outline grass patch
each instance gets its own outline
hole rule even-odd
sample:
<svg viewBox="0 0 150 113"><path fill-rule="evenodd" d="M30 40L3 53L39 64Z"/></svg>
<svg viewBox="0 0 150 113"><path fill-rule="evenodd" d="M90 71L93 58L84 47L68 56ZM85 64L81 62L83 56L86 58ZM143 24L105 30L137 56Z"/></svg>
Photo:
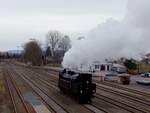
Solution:
<svg viewBox="0 0 150 113"><path fill-rule="evenodd" d="M57 67L61 67L61 64L56 64L52 63L54 64L50 63L52 64L47 64L47 66Z"/></svg>
<svg viewBox="0 0 150 113"><path fill-rule="evenodd" d="M140 64L139 67L139 72L143 73L150 72L150 64Z"/></svg>
<svg viewBox="0 0 150 113"><path fill-rule="evenodd" d="M141 73L145 73L150 72L150 64L142 64L142 63L138 65L136 70L128 70L129 73L135 75L133 74L138 74L138 72Z"/></svg>
<svg viewBox="0 0 150 113"><path fill-rule="evenodd" d="M0 67L0 113L11 113L13 106L12 108L12 103L11 103L9 95L5 85L5 81L4 81L2 69Z"/></svg>
<svg viewBox="0 0 150 113"><path fill-rule="evenodd" d="M4 84L2 80L0 80L0 94L4 94L5 93L5 89Z"/></svg>

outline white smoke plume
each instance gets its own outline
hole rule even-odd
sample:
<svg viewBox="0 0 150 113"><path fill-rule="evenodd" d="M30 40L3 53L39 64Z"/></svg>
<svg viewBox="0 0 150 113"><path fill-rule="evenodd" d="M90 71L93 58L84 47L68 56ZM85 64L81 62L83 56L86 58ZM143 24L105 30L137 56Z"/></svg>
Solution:
<svg viewBox="0 0 150 113"><path fill-rule="evenodd" d="M127 11L125 16L123 20L122 21L118 21L112 18L106 20L106 22L99 25L95 29L91 30L91 31L87 37L81 40L77 40L72 46L72 47L65 55L62 63L63 67L77 67L81 65L82 64L86 64L90 63L94 61L103 61L106 59L116 59L122 57L132 58L139 59L141 56L141 54L145 54L149 52L150 52L150 4L150 0L129 0L127 6Z"/></svg>

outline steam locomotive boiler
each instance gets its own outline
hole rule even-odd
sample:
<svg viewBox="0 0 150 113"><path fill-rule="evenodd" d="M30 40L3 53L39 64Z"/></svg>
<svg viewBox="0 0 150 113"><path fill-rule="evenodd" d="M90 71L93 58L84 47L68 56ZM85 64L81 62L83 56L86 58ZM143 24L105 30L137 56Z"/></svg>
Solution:
<svg viewBox="0 0 150 113"><path fill-rule="evenodd" d="M85 73L77 72L66 69L65 69L59 73L59 77L58 86L59 87L61 91L65 93L73 96L78 99L79 102L82 103L86 103L90 102L92 97L93 97L93 95L96 91L96 84L92 83L92 74L90 73Z"/></svg>

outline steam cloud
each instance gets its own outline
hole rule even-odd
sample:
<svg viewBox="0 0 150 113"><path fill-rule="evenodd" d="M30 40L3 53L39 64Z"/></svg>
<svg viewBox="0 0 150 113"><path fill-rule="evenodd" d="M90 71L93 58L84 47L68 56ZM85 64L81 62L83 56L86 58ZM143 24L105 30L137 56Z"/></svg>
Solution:
<svg viewBox="0 0 150 113"><path fill-rule="evenodd" d="M116 59L121 57L134 58L139 59L141 56L141 54L145 54L149 52L150 52L150 4L150 0L129 0L127 6L127 11L125 16L123 20L122 21L118 21L112 18L111 18L105 21L107 22L101 24L96 28L90 31L89 35L85 38L80 40L77 40L72 46L72 47L65 55L62 63L63 67L78 67L81 65L88 64L94 61L102 61L102 62L106 59Z"/></svg>

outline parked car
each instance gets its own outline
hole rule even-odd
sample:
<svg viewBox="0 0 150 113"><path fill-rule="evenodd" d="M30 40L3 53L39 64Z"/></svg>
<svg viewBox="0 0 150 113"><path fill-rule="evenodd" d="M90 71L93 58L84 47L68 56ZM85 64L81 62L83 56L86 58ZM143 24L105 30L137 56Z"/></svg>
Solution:
<svg viewBox="0 0 150 113"><path fill-rule="evenodd" d="M150 77L150 73L144 73L146 74L142 74L142 77Z"/></svg>
<svg viewBox="0 0 150 113"><path fill-rule="evenodd" d="M118 72L112 71L108 72L107 71L106 76L117 76L118 74Z"/></svg>

